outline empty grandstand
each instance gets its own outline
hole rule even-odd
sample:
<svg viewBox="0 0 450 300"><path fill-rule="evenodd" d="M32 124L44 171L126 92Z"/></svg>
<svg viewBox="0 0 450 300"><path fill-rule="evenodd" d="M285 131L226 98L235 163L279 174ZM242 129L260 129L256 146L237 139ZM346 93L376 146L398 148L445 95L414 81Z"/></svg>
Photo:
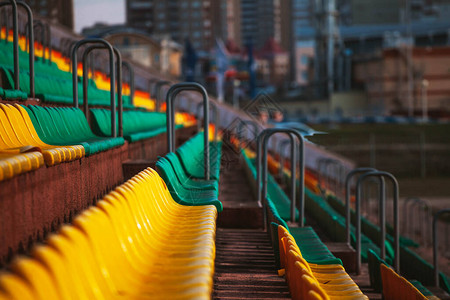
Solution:
<svg viewBox="0 0 450 300"><path fill-rule="evenodd" d="M299 130L291 128L274 128L259 122L249 114L214 100L199 83L179 82L122 60L119 51L103 39L83 39L68 31L52 39L52 25L33 22L33 13L24 2L11 0L0 3L14 27L5 24L1 29L0 52L0 291L0 300L59 299L349 299L445 299L450 291L449 277L439 270L439 263L430 264L413 251L418 242L400 235L398 186L394 175L380 170L356 168L353 162L308 142ZM361 190L367 178L375 178L380 188L380 223L376 224L361 215ZM349 178L356 177L356 186L348 180L346 199L340 199L332 187L339 183L338 172L324 179L323 166L334 165ZM89 52L95 51L103 55L101 69L89 64ZM47 35L35 40L34 27L48 27ZM394 223L386 225L385 210L393 208ZM444 210L435 215L435 220L449 210ZM439 232L433 231L435 243Z"/></svg>

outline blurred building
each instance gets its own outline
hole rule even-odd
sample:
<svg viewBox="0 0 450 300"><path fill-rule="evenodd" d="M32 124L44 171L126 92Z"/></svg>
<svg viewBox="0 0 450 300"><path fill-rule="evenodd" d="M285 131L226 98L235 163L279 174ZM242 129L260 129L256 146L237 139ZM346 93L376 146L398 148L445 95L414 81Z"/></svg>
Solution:
<svg viewBox="0 0 450 300"><path fill-rule="evenodd" d="M146 32L154 36L163 35L168 35L175 41L182 44L187 37L190 40L194 48L200 51L207 52L213 48L216 37L226 41L229 37L237 39L240 44L240 24L238 8L240 0L222 0L218 1L208 0L169 0L165 1L147 0L126 0L126 19L129 26Z"/></svg>
<svg viewBox="0 0 450 300"><path fill-rule="evenodd" d="M276 86L281 86L285 83L288 78L289 74L289 53L283 50L280 45L276 42L274 38L269 38L266 42L264 46L258 51L256 53L257 73L261 80L267 83L270 83Z"/></svg>
<svg viewBox="0 0 450 300"><path fill-rule="evenodd" d="M240 0L241 4L241 31L242 43L247 43L251 41L256 48L262 48L269 39L273 38L276 42L281 44L285 47L289 47L288 41L289 41L291 26L290 10L291 4L291 0Z"/></svg>
<svg viewBox="0 0 450 300"><path fill-rule="evenodd" d="M91 27L83 29L82 34L87 37L99 37L105 39L120 50L123 58L129 59L145 67L149 67L159 71L163 74L179 77L181 74L181 58L183 50L181 45L173 41L167 36L160 36L157 40L144 32L122 25L115 25L97 24Z"/></svg>
<svg viewBox="0 0 450 300"><path fill-rule="evenodd" d="M412 52L412 101L410 102L408 98L408 82L407 78L408 66L405 59L404 52L400 49L386 49L370 59L360 61L355 63L354 68L354 82L365 90L372 109L380 114L404 114L408 111L409 105L412 105L412 110L415 115L421 115L423 106L425 104L431 116L441 116L450 113L450 86L449 82L450 78L449 72L450 60L450 46L433 48L425 47L415 47Z"/></svg>
<svg viewBox="0 0 450 300"><path fill-rule="evenodd" d="M63 25L72 30L74 29L74 13L73 0L24 0L31 8L34 13L39 15L45 18L51 22L56 23Z"/></svg>

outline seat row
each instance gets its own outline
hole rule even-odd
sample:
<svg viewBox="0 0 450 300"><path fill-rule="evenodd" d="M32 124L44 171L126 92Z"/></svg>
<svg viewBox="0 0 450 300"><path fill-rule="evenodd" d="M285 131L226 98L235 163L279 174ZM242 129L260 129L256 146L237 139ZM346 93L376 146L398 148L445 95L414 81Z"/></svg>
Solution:
<svg viewBox="0 0 450 300"><path fill-rule="evenodd" d="M419 245L414 241L406 237L400 236L400 268L404 276L418 280L417 283L430 286L434 284L433 279L433 266L413 251L411 247L415 248ZM373 262L379 260L379 248L374 243L379 241L381 237L381 232L379 227L364 217L361 217L361 229L364 234L362 244L363 252L361 257L369 262L369 273L372 287L381 292L381 282L379 261L375 266ZM334 211L334 215L336 219L342 219L345 214L345 207L342 201L330 193L326 193L326 200L317 195L313 196L317 203L322 203L321 207L327 207L330 212ZM386 263L391 263L394 256L394 251L392 246L393 240L392 234L393 228L387 224L386 257ZM450 278L440 271L439 278L439 284L445 291L450 292ZM351 219L354 223L356 216L355 211L351 208ZM416 281L413 282L416 286ZM339 223L341 227L344 227Z"/></svg>
<svg viewBox="0 0 450 300"><path fill-rule="evenodd" d="M289 231L294 237L297 240L304 257L308 262L318 264L338 264L342 265L342 261L334 256L320 239L312 227L307 226L299 227L289 226L287 222L289 222L291 218L284 218L279 212L281 208L284 213L289 215L290 207L290 200L272 176L268 173L268 195L266 201L265 210L266 208L267 223L273 244L275 255L275 257L279 256L278 239L278 225L281 225ZM242 154L247 166L251 171L253 175L252 181L256 186L256 171L253 159L249 159L249 155L254 156L251 150L245 149ZM271 185L273 188L269 188Z"/></svg>
<svg viewBox="0 0 450 300"><path fill-rule="evenodd" d="M183 206L174 201L164 181L154 170L149 168L141 172L106 196L93 207L88 209L75 218L72 224L63 226L57 234L52 234L44 245L35 246L30 257L21 257L14 260L10 266L11 272L0 274L0 299L189 299L210 299L212 290L215 252L215 232L217 209L214 205L196 206Z"/></svg>
<svg viewBox="0 0 450 300"><path fill-rule="evenodd" d="M16 104L0 104L0 181L10 178L22 173L40 168L45 165L50 166L79 159L85 156L89 156L99 152L123 145L125 141L123 137L108 137L111 130L109 111L105 110L93 110L98 117L98 121L94 122L93 129L101 135L96 135L91 129L82 111L76 108L60 107L27 106ZM125 111L123 120L125 137L129 142L133 142L153 137L166 131L164 114L140 111ZM185 160L186 165L192 162ZM199 149L192 149L200 153ZM184 126L179 124L177 128Z"/></svg>
<svg viewBox="0 0 450 300"><path fill-rule="evenodd" d="M268 194L265 206L268 226L278 266L281 270L279 275L285 275L293 299L331 299L335 298L344 299L367 299L346 272L340 259L335 257L323 243L315 232L313 228L307 226L301 227L288 226L287 220L282 217L278 210L279 206L284 208L285 214L289 214L290 202L287 196L269 173L268 178ZM251 150L246 149L241 152L255 182L256 172L254 161L248 157L254 155ZM278 199L279 195L283 195L283 200ZM270 184L277 188L269 189Z"/></svg>
<svg viewBox="0 0 450 300"><path fill-rule="evenodd" d="M36 97L47 103L72 104L73 102L73 87L71 78L66 78L69 76L58 76L50 75L36 71L35 76L35 91ZM8 85L3 87L3 93L2 97L6 99L16 99L23 100L27 99L30 94L29 80L30 75L28 70L21 70L19 76L21 83L21 90L19 91L13 89L14 84L12 67L2 66L0 70ZM108 91L98 89L95 83L89 79L88 92L89 105L108 106L110 105L110 95ZM127 108L135 108L130 102L130 96L123 96L123 105ZM81 82L78 82L78 89L82 91L82 86ZM83 103L82 95L80 92L79 97L79 102ZM64 72L65 73L70 76L70 73Z"/></svg>
<svg viewBox="0 0 450 300"><path fill-rule="evenodd" d="M278 227L279 235L280 260L281 266L280 275L284 273L287 282L291 293L292 299L369 299L363 294L359 288L347 273L341 264L315 264L307 262L303 257L301 249L298 247L297 242L287 229L280 225Z"/></svg>
<svg viewBox="0 0 450 300"><path fill-rule="evenodd" d="M36 97L45 102L65 104L73 104L72 81L72 77L71 73L59 69L56 63L47 61L43 63L39 59L35 63L35 89ZM21 83L21 90L17 90L13 89L14 85L13 74L13 59L12 42L0 42L0 72L3 78L3 85L0 91L0 97L6 99L13 99L26 100L30 94L30 89L29 82L30 78L28 52L19 49L19 55L20 69L19 76ZM96 84L93 80L89 80L88 89L89 101L90 105L96 105L109 106L110 97L109 92L98 88ZM123 96L124 107L129 108L135 108L132 104L129 96ZM82 84L78 81L78 89L82 90ZM82 104L82 96L80 93L79 100Z"/></svg>
<svg viewBox="0 0 450 300"><path fill-rule="evenodd" d="M390 267L384 264L380 264L380 270L383 287L383 298L386 300L438 300L439 298L433 295L429 290L424 287L417 281L409 281L405 278L399 275Z"/></svg>
<svg viewBox="0 0 450 300"><path fill-rule="evenodd" d="M165 132L166 130L166 114L164 113L143 111L123 111L123 134L125 139L130 142L135 142L144 139L150 138ZM111 136L111 114L109 110L103 109L90 109L92 122L93 130L98 136ZM176 125L176 128L180 128L184 125ZM115 120L119 120L117 116Z"/></svg>
<svg viewBox="0 0 450 300"><path fill-rule="evenodd" d="M167 184L173 198L179 203L187 205L214 205L220 213L223 209L222 203L218 199L219 192L218 183L220 172L221 148L221 142L209 142L210 150L215 149L214 151L210 151L210 168L212 176L210 180L204 180L204 162L203 157L204 153L203 140L203 133L200 133L187 141L175 151L176 153L170 152L164 157L160 157L156 163L156 167Z"/></svg>
<svg viewBox="0 0 450 300"><path fill-rule="evenodd" d="M327 191L324 192L320 190L317 184L317 180L311 173L306 172L305 176L306 194L306 206L309 212L321 220L322 225L330 235L338 238L338 241L345 241L345 222L344 224L345 207L342 201L338 199L335 195ZM361 217L362 237L362 259L369 262L369 273L372 288L378 291L382 291L380 265L391 263L394 255L394 250L392 246L393 238L391 234L394 230L387 224L388 231L386 245L386 261L381 262L379 255L379 247L374 243L378 243L381 233L379 227L372 223L367 218ZM413 240L400 236L400 253L402 274L411 278L419 279L420 281L415 280L409 281L429 298L435 297L421 284L433 285L433 267L408 247L417 247L418 245ZM444 290L449 291L450 285L450 280L442 271L439 275L440 285ZM355 213L352 209L351 214L352 222L355 221ZM352 232L351 239L354 244L355 238ZM288 176L286 169L283 176ZM278 165L273 169L278 171Z"/></svg>
<svg viewBox="0 0 450 300"><path fill-rule="evenodd" d="M24 107L17 105L0 104L0 180L7 179L21 173L39 168L45 163L48 167L63 162L79 159L85 155L85 150L81 145L55 146L47 143L42 138L43 136L38 134L34 125Z"/></svg>

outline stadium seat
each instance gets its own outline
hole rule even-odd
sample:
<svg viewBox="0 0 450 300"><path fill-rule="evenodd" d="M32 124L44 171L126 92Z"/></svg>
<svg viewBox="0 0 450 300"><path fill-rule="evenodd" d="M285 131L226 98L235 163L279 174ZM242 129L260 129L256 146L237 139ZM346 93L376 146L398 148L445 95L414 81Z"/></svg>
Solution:
<svg viewBox="0 0 450 300"><path fill-rule="evenodd" d="M215 251L215 231L217 210L213 205L199 206L184 206L178 204L172 199L165 183L153 169L147 169L132 178L99 201L96 206L86 210L75 218L72 225L64 225L59 232L48 237L46 244L35 247L31 252L32 258L18 258L11 264L11 273L0 274L0 296L4 295L9 299L193 299L210 299L212 293Z"/></svg>
<svg viewBox="0 0 450 300"><path fill-rule="evenodd" d="M169 152L164 156L170 163L178 179L185 187L190 188L190 187L203 189L208 190L214 190L218 191L218 180L200 180L202 179L195 180L187 175L182 166L181 162L179 158L175 153Z"/></svg>
<svg viewBox="0 0 450 300"><path fill-rule="evenodd" d="M123 134L125 139L130 142L135 142L144 139L150 138L160 134L166 132L166 117L164 113L139 111L138 111L123 111ZM102 109L91 109L92 117L93 131L100 136L111 136L111 114L110 110ZM118 115L115 119L118 120Z"/></svg>
<svg viewBox="0 0 450 300"><path fill-rule="evenodd" d="M120 137L113 138L99 137L93 134L83 113L80 109L74 108L48 107L30 106L26 107L22 106L29 114L33 124L39 136L44 142L55 145L72 145L79 144L84 147L86 156L110 149L124 144L124 139Z"/></svg>
<svg viewBox="0 0 450 300"><path fill-rule="evenodd" d="M175 151L179 157L182 165L186 174L188 174L188 177L198 179L204 179L204 159L203 161L204 153L204 135L202 131L187 141ZM218 180L220 175L221 144L221 142L210 142L210 173L211 179Z"/></svg>
<svg viewBox="0 0 450 300"><path fill-rule="evenodd" d="M61 147L45 144L39 137L28 115L21 106L18 105L14 106L6 104L0 104L0 119L2 119L2 125L5 129L12 143L9 148L15 148L26 147L38 149L43 154L45 162L49 166L78 159L84 156L84 148L80 145Z"/></svg>
<svg viewBox="0 0 450 300"><path fill-rule="evenodd" d="M35 300L34 293L28 283L18 276L18 275L10 273L0 273L0 295L4 295L8 300Z"/></svg>
<svg viewBox="0 0 450 300"><path fill-rule="evenodd" d="M399 275L391 268L381 263L380 267L383 289L383 295L384 299L389 300L423 300L428 299L408 281L403 277Z"/></svg>
<svg viewBox="0 0 450 300"><path fill-rule="evenodd" d="M341 264L313 264L306 261L294 237L285 229L279 226L280 230L279 240L280 248L280 257L281 267L285 269L285 274L293 299L369 299L362 292L347 273ZM311 296L310 291L314 291ZM299 244L303 243L299 240Z"/></svg>
<svg viewBox="0 0 450 300"><path fill-rule="evenodd" d="M166 183L171 194L174 199L179 203L185 205L215 205L218 211L220 212L224 209L221 203L218 199L218 191L214 189L203 189L196 187L188 187L183 183L179 181L173 168L169 161L163 157L160 157L157 162L156 166L162 177Z"/></svg>

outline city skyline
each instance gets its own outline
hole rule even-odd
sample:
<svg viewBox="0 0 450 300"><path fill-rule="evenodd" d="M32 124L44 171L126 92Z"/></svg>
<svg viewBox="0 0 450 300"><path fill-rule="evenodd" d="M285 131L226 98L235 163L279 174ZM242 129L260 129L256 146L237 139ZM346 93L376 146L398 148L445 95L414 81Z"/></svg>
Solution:
<svg viewBox="0 0 450 300"><path fill-rule="evenodd" d="M80 33L83 28L91 26L99 22L103 22L108 24L112 24L125 23L125 0L74 0L75 28L75 32Z"/></svg>

